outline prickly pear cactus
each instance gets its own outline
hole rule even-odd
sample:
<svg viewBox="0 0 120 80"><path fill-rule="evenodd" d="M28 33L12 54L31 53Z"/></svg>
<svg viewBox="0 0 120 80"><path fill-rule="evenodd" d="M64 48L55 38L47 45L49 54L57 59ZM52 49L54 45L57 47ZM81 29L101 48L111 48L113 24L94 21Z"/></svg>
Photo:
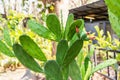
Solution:
<svg viewBox="0 0 120 80"><path fill-rule="evenodd" d="M120 9L120 0L105 0L105 2L108 8L109 19L112 27L116 34L120 37L120 26L119 28L120 24L120 11L119 13Z"/></svg>
<svg viewBox="0 0 120 80"><path fill-rule="evenodd" d="M46 75L47 80L63 80L62 75L62 73L59 66L55 60L50 60L48 61L47 61L44 67L44 71Z"/></svg>
<svg viewBox="0 0 120 80"><path fill-rule="evenodd" d="M76 20L74 20L74 18L72 14L69 15L68 18L66 25L66 26L63 30L60 23L60 22L58 18L55 14L50 14L47 16L46 25L48 27L45 27L35 21L31 20L28 21L28 25L31 30L40 36L46 39L54 40L54 41L58 42L56 54L56 59L54 60L47 60L42 50L29 36L25 35L20 36L19 41L21 42L13 45L13 50L15 55L22 64L28 68L36 72L41 72L45 74L46 76L46 80L68 80L68 79L70 76L72 80L88 80L89 77L90 79L92 69L92 65L90 61L90 59L86 59L84 62L83 68L79 68L77 63L75 59L78 55L78 54L82 54L80 52L83 46L84 42L85 41L94 39L94 37L87 36L90 34L88 33L87 33L83 30L84 26L84 21L80 19ZM104 63L107 65L102 64L94 69L96 70L92 71L94 72L100 69L112 64L116 62L116 61L111 60L112 63L110 64L106 64L107 62ZM44 61L43 68L40 66L36 60L37 59L41 61ZM2 47L7 50L7 49L1 41L1 45L0 46L4 46ZM102 67L99 66L103 65L102 66ZM110 62L109 60L108 62Z"/></svg>

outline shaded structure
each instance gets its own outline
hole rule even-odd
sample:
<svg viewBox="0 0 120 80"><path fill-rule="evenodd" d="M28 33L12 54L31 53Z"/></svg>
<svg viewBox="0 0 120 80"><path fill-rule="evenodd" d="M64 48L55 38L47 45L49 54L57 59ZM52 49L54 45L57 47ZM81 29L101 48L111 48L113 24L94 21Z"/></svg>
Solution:
<svg viewBox="0 0 120 80"><path fill-rule="evenodd" d="M107 7L104 2L104 0L100 0L100 1L93 2L93 3L81 6L73 9L69 10L69 13L73 13L75 17L75 19L82 18L87 21L88 20L90 20L91 19L96 21L101 20L108 20Z"/></svg>
<svg viewBox="0 0 120 80"><path fill-rule="evenodd" d="M69 13L73 13L75 18L76 19L80 19L81 18L85 20L85 23L86 31L96 32L95 28L93 27L97 25L98 26L100 26L98 27L104 31L104 35L107 35L107 31L109 31L113 39L114 38L118 38L114 32L113 31L111 27L110 23L108 19L108 16L107 7L104 1L105 0L98 0L98 1L88 4L75 8L69 10ZM97 33L96 34L97 36Z"/></svg>

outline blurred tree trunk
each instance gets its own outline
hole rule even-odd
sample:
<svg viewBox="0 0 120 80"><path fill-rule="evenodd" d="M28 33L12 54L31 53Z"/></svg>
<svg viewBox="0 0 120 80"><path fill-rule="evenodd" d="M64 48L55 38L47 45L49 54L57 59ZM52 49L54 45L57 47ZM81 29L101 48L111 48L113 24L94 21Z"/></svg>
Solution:
<svg viewBox="0 0 120 80"><path fill-rule="evenodd" d="M4 0L1 0L3 5L4 10L4 14L2 14L2 17L6 19L7 19L7 15L6 8Z"/></svg>

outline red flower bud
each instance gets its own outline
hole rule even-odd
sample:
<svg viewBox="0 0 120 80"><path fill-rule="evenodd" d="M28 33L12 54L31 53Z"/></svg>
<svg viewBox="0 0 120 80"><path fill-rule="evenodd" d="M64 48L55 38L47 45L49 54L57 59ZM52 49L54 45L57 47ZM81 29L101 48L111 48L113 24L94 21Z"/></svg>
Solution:
<svg viewBox="0 0 120 80"><path fill-rule="evenodd" d="M95 40L95 36L91 37L88 38L91 40Z"/></svg>
<svg viewBox="0 0 120 80"><path fill-rule="evenodd" d="M76 27L76 33L79 33L79 29L80 28Z"/></svg>
<svg viewBox="0 0 120 80"><path fill-rule="evenodd" d="M91 34L89 33L91 32L86 32L87 35Z"/></svg>

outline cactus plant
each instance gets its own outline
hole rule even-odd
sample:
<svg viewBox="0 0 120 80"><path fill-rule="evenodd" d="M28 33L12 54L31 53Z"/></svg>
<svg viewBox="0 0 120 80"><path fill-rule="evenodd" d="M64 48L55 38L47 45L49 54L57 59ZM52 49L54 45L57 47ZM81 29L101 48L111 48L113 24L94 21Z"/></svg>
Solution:
<svg viewBox="0 0 120 80"><path fill-rule="evenodd" d="M35 58L41 61L46 61L47 60L43 52L42 51L38 46L29 36L23 35L21 36L20 37L20 42L23 47L26 51L28 53L30 53L28 54ZM28 48L28 46L29 46L29 47Z"/></svg>
<svg viewBox="0 0 120 80"><path fill-rule="evenodd" d="M66 22L66 27L63 29L57 16L54 14L49 14L47 17L46 21L47 27L45 27L34 20L29 20L27 23L29 28L34 32L40 36L46 39L52 40L58 42L56 55L56 59L54 60L47 60L42 50L38 46L35 42L35 41L31 39L28 35L21 35L19 38L19 42L13 45L13 50L15 55L22 64L28 68L36 72L44 73L46 75L46 79L49 80L68 80L69 75L70 76L72 80L88 80L92 74L92 69L92 64L89 58L86 58L85 61L86 61L83 65L83 67L79 67L79 66L76 62L76 56L77 58L78 54L82 54L80 52L83 46L84 41L89 40L89 39L86 33L83 29L84 27L84 21L81 19L75 20L75 22L73 16L71 13L68 17L67 24ZM116 63L116 60L110 60L113 62L106 65L100 64L103 66L101 67L97 67L95 71L93 71L94 72L100 69L113 64ZM35 58L41 61L44 61L43 68L38 64L34 58ZM72 76L75 74L76 74L76 76ZM84 74L82 73L83 71L84 73Z"/></svg>
<svg viewBox="0 0 120 80"><path fill-rule="evenodd" d="M44 67L44 70L46 71L44 71L46 75L46 78L49 80L63 80L62 73L60 69L60 67L56 61L54 60L50 60L48 61L47 61Z"/></svg>
<svg viewBox="0 0 120 80"><path fill-rule="evenodd" d="M47 14L46 24L49 30L55 34L53 35L56 35L58 42L60 40L62 36L61 29L62 29L60 23L59 19L58 18L55 14L49 14L48 16ZM53 23L53 21L54 21L54 22Z"/></svg>
<svg viewBox="0 0 120 80"><path fill-rule="evenodd" d="M120 21L120 12L119 14L120 8L120 4L119 6L120 2L119 0L112 1L114 0L105 0L105 2L108 8L109 19L111 24L112 29L113 29L118 36L119 38L120 36L120 27L119 29Z"/></svg>

